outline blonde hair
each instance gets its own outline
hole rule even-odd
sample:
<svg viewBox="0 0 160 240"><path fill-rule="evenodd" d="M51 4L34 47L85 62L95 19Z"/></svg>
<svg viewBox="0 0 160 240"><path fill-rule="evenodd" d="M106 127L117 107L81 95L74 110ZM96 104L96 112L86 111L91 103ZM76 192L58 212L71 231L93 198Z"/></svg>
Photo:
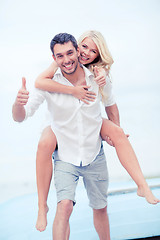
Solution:
<svg viewBox="0 0 160 240"><path fill-rule="evenodd" d="M87 31L80 36L78 40L78 45L80 45L83 41L85 38L89 38L93 40L97 47L99 52L99 56L97 62L94 62L87 65L87 67L90 71L94 73L94 68L95 66L104 68L106 71L108 76L111 66L114 62L112 57L110 53L106 42L104 38L100 32L93 30L90 31ZM102 96L102 99L103 101L108 97L103 94L103 89L104 88L100 87L100 92Z"/></svg>
<svg viewBox="0 0 160 240"><path fill-rule="evenodd" d="M97 31L91 30L92 31L87 31L81 35L79 39L78 40L78 45L80 45L83 40L88 37L89 38L93 40L93 41L96 45L98 49L99 53L99 58L97 62L95 63L90 63L88 66L89 70L93 71L94 66L105 68L109 71L113 62L114 62L112 57L109 51L108 47L104 38L101 33Z"/></svg>

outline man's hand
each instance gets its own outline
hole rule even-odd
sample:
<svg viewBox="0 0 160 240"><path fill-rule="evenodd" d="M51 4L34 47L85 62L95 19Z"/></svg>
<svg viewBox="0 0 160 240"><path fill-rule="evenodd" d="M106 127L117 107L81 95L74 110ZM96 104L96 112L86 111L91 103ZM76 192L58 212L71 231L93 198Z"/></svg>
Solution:
<svg viewBox="0 0 160 240"><path fill-rule="evenodd" d="M105 140L110 146L114 147L114 145L111 139L107 136L106 136Z"/></svg>
<svg viewBox="0 0 160 240"><path fill-rule="evenodd" d="M96 94L94 92L90 91L88 91L88 88L90 88L90 86L84 85L80 86L76 86L73 88L73 92L72 95L82 101L87 104L89 104L89 101L93 102L95 99Z"/></svg>
<svg viewBox="0 0 160 240"><path fill-rule="evenodd" d="M107 136L106 136L104 140L111 146L115 147L114 144L111 139ZM129 136L129 134L126 134L127 139Z"/></svg>
<svg viewBox="0 0 160 240"><path fill-rule="evenodd" d="M29 93L26 88L26 80L23 76L22 81L22 86L20 90L19 89L14 105L13 103L12 111L12 115L14 120L18 122L22 122L25 118L25 110L24 105L26 105L28 101L29 95Z"/></svg>
<svg viewBox="0 0 160 240"><path fill-rule="evenodd" d="M16 105L23 106L27 104L29 96L29 93L26 88L26 80L23 76L22 81L22 86L20 90L18 92L15 102Z"/></svg>

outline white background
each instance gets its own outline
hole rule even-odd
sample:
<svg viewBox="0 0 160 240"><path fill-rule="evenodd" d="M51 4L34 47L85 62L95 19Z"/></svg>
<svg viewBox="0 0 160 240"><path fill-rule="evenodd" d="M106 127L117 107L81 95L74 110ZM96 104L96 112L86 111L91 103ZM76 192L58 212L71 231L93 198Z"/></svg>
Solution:
<svg viewBox="0 0 160 240"><path fill-rule="evenodd" d="M143 170L145 177L155 177L160 176L160 160L159 141L160 127L159 129L160 115L159 111L160 105L160 83L159 79L160 73L160 46L160 30L159 26L160 22L160 0L115 0L111 1L105 0L83 0L79 1L71 0L52 1L30 0L26 1L18 0L0 0L0 107L1 111L0 138L0 186L1 196L0 201L3 201L11 197L33 191L36 191L35 180L35 154L41 128L45 114L45 105L39 110L33 118L24 123L20 124L14 122L11 115L11 108L17 92L21 85L21 77L25 76L27 80L27 86L29 90L32 88L36 76L46 68L47 68L52 61L52 55L49 46L50 42L54 35L60 32L67 32L73 34L77 39L85 30L98 30L104 35L113 58L114 62L111 73L116 97L120 112L121 120L121 124L125 131L130 134L130 140L136 152ZM120 165L113 148L109 147L105 143L105 148L111 180L117 180L129 179L129 177Z"/></svg>

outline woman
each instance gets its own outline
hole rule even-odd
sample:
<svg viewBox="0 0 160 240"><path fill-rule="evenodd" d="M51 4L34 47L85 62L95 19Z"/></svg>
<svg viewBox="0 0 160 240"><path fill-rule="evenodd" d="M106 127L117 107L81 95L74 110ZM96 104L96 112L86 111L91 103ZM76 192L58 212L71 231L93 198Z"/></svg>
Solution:
<svg viewBox="0 0 160 240"><path fill-rule="evenodd" d="M138 186L137 194L140 196L145 197L148 202L152 204L158 203L159 201L152 193L148 185L145 180L137 159L131 145L123 131L119 126L119 120L113 122L104 118L103 121L101 132L102 139L106 141L115 147L119 160L124 167ZM88 31L81 36L79 42L80 57L79 58L80 63L87 67L92 72L95 74L95 79L100 87L100 92L102 96L102 100L105 101L107 97L103 93L103 87L105 84L105 78L107 75L107 85L109 81L109 73L113 60L106 45L104 38L99 32L93 31ZM45 230L47 223L47 210L48 212L47 200L52 173L52 156L57 144L56 138L49 125L43 132L38 147L36 164L37 162L37 182L39 205L38 217L36 227L40 231ZM36 87L46 91L70 94L86 103L90 103L87 101L94 101L94 93L86 90L90 87L88 86L80 86L76 87L72 86L65 86L51 80L53 77L57 69L56 63L54 61L51 66L37 78L35 85Z"/></svg>

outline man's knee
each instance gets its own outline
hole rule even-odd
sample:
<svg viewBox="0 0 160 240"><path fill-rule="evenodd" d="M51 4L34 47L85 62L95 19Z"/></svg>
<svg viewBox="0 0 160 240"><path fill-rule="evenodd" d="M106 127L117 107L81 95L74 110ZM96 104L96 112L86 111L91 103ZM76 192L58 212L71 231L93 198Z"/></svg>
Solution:
<svg viewBox="0 0 160 240"><path fill-rule="evenodd" d="M102 215L107 214L107 205L106 207L99 209L93 209L94 214L98 215Z"/></svg>
<svg viewBox="0 0 160 240"><path fill-rule="evenodd" d="M61 216L61 218L66 218L64 219L68 218L68 220L73 210L73 201L66 199L58 203L58 211Z"/></svg>

